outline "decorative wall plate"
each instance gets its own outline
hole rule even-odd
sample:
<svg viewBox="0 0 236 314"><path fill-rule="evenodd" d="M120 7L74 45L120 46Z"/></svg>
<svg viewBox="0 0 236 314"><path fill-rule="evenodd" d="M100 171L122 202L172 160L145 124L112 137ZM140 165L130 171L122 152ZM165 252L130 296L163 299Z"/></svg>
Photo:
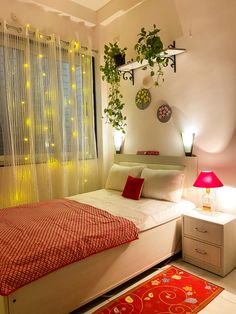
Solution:
<svg viewBox="0 0 236 314"><path fill-rule="evenodd" d="M151 96L150 92L146 89L142 88L144 89L140 89L137 93L135 99L135 103L138 108L142 110L146 109L149 105L151 102Z"/></svg>
<svg viewBox="0 0 236 314"><path fill-rule="evenodd" d="M169 121L171 117L172 113L172 111L171 107L167 104L164 104L160 106L159 107L157 111L157 117L160 122L165 123Z"/></svg>

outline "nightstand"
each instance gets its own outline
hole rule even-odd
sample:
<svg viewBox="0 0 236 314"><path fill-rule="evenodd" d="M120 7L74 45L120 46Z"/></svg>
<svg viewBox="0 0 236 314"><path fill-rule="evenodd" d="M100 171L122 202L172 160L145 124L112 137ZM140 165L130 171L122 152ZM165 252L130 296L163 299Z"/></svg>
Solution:
<svg viewBox="0 0 236 314"><path fill-rule="evenodd" d="M183 260L219 275L224 276L232 270L236 265L236 216L225 213L217 212L209 213L205 213L201 210L196 209L189 212L183 216L182 247Z"/></svg>

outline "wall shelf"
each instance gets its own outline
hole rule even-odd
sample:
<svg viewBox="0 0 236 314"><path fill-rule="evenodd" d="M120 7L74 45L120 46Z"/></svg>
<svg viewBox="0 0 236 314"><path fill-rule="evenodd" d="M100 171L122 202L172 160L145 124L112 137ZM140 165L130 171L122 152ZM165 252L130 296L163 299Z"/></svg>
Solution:
<svg viewBox="0 0 236 314"><path fill-rule="evenodd" d="M133 85L134 85L134 70L139 69L137 68L142 68L148 65L148 64L147 60L143 60L143 62L132 61L118 67L118 70L122 73L124 81L125 80L131 80ZM176 48L175 45L175 41L173 41L173 44L168 46L168 49L164 50L162 54L164 59L168 58L169 59L171 60L170 66L172 67L174 72L176 72L176 55L180 54L185 52L185 49L181 48Z"/></svg>

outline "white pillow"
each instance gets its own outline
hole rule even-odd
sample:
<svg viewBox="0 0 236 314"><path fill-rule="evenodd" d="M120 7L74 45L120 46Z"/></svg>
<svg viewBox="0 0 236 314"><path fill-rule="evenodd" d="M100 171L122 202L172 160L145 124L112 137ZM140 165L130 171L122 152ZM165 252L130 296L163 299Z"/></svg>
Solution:
<svg viewBox="0 0 236 314"><path fill-rule="evenodd" d="M143 188L142 192L142 196L148 198L160 199L175 202L179 202L181 199L183 187L184 177L184 172L177 170L164 170L144 168L142 172L141 177L145 179Z"/></svg>
<svg viewBox="0 0 236 314"><path fill-rule="evenodd" d="M131 167L118 165L119 164L114 164L111 168L109 172L105 187L107 189L111 189L121 191L123 191L126 182L129 175L133 177L140 177L141 173L144 168L143 166L135 166Z"/></svg>

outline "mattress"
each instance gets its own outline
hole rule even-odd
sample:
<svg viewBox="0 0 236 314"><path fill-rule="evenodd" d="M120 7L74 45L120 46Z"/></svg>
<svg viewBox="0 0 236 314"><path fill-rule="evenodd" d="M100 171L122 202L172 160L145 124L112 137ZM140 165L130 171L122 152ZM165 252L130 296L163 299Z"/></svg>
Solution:
<svg viewBox="0 0 236 314"><path fill-rule="evenodd" d="M120 191L102 189L96 191L75 195L67 198L77 201L88 204L107 211L112 214L116 216L120 216L125 218L135 223L136 226L140 232L147 230L182 216L186 212L195 208L196 206L191 202L186 200L182 200L178 203L152 199L146 198L141 198L138 200L127 199L122 196Z"/></svg>

